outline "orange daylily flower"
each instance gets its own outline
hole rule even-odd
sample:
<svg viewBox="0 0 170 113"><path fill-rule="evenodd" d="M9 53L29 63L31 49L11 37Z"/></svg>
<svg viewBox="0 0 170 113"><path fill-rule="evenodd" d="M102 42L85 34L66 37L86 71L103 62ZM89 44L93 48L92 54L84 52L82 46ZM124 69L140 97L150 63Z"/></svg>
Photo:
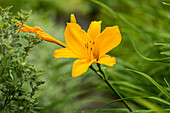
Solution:
<svg viewBox="0 0 170 113"><path fill-rule="evenodd" d="M116 64L116 59L106 54L108 52L117 46L121 41L121 35L118 26L106 27L106 28L101 34L101 21L92 21L87 32L86 32L83 30L81 28L76 22L76 20L73 14L71 16L71 23L67 23L67 25L65 31L65 40L67 44L66 48L59 49L55 50L54 55L55 58L79 58L73 63L72 72L72 76L75 77L79 76L86 72L88 70L89 66L93 64L94 63L104 64L110 66L114 66L112 65Z"/></svg>
<svg viewBox="0 0 170 113"><path fill-rule="evenodd" d="M43 40L56 43L61 46L64 47L65 47L67 46L63 43L57 40L53 37L46 33L40 28L36 26L32 27L29 26L21 23L18 21L17 20L17 24L19 24L21 28L22 25L21 31L26 32L37 33L38 34L37 38L39 38L43 37L42 40ZM16 32L20 31L18 30L20 29L16 30Z"/></svg>

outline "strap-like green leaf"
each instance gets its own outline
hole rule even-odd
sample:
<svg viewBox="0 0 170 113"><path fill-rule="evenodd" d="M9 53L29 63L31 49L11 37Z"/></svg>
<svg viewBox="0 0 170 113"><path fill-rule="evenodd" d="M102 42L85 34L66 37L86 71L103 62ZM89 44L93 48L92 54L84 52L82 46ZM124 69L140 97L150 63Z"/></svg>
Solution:
<svg viewBox="0 0 170 113"><path fill-rule="evenodd" d="M149 76L148 75L138 71L130 69L126 69L128 70L139 74L143 76L149 80L151 82L163 93L169 98L170 98L170 93L167 91L159 84L153 79Z"/></svg>

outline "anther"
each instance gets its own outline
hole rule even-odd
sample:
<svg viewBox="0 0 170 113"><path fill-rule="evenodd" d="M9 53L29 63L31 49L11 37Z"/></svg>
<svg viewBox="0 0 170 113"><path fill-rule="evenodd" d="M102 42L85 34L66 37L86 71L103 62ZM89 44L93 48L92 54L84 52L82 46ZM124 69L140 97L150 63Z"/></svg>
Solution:
<svg viewBox="0 0 170 113"><path fill-rule="evenodd" d="M92 43L95 44L95 42Z"/></svg>

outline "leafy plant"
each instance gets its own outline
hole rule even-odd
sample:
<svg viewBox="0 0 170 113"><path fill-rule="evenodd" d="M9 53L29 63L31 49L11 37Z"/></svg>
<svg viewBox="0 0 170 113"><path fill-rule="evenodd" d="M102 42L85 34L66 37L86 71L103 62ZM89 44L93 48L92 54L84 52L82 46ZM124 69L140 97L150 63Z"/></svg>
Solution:
<svg viewBox="0 0 170 113"><path fill-rule="evenodd" d="M37 80L38 76L42 74L42 71L35 68L34 65L27 63L26 59L29 54L31 48L40 43L42 41L38 38L36 38L37 34L28 33L20 33L20 29L19 25L16 24L16 21L20 21L23 23L25 22L31 13L31 12L32 11L28 12L21 10L22 11L17 13L19 14L17 16L13 16L11 12L8 11L11 9L11 6L4 9L0 7L0 111L5 113L8 112L13 112L11 113L18 112L22 113L27 112L35 112L40 108L36 106L38 103L38 99L34 97L35 93L39 88L40 85L44 83L45 82Z"/></svg>

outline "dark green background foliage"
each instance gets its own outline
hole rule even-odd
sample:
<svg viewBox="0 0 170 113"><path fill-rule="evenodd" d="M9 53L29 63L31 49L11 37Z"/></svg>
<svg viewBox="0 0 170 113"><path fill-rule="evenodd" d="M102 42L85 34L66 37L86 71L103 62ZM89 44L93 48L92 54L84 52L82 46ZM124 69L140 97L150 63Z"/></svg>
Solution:
<svg viewBox="0 0 170 113"><path fill-rule="evenodd" d="M0 7L5 7L9 5L13 5L12 11L16 14L21 8L28 11L32 9L32 13L26 22L27 25L32 26L38 26L57 39L64 42L64 31L66 24L69 20L70 13L75 13L78 22L86 31L91 21L96 20L102 20L102 30L108 26L118 25L122 35L122 41L120 45L108 53L117 58L117 64L112 67L106 67L106 73L110 82L116 87L123 97L128 98L132 98L127 100L129 105L138 113L152 112L161 113L168 112L170 103L169 100L169 93L170 89L169 85L170 77L170 33L170 6L162 4L163 0L98 0L101 2L93 2L89 0L34 0L30 1L26 0L0 0ZM89 68L88 72L79 77L75 78L71 78L71 72L72 62L76 59L54 59L53 54L54 50L60 48L58 45L44 41L32 49L31 49L28 58L28 62L45 71L42 76L40 76L38 80L44 80L45 83L35 95L39 100L38 106L44 107L40 112L53 113L80 113L81 111L92 112L98 109L109 102L118 99L105 84ZM121 113L126 113L127 111L124 106L120 101L116 101L104 108L103 111L110 113L114 112ZM168 0L163 1L168 3ZM137 72L130 72L134 70ZM148 74L146 76L142 73ZM131 71L126 68L132 69ZM148 78L149 76L153 79Z"/></svg>

